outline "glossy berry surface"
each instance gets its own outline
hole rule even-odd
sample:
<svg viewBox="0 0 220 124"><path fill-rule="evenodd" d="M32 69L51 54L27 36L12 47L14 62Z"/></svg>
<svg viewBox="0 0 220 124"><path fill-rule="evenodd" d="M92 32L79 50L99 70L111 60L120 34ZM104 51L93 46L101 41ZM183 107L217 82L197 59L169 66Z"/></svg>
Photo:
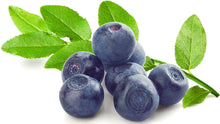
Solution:
<svg viewBox="0 0 220 124"><path fill-rule="evenodd" d="M160 97L160 104L163 105L170 105L178 103L184 96L186 92L188 89L188 82L187 78L180 68L174 65L170 64L162 64L152 70L149 75L149 79L151 79L155 86L157 90Z"/></svg>
<svg viewBox="0 0 220 124"><path fill-rule="evenodd" d="M135 49L132 55L129 59L128 62L133 62L138 64L142 66L145 64L146 57L145 52L141 44L137 42L136 45Z"/></svg>
<svg viewBox="0 0 220 124"><path fill-rule="evenodd" d="M78 74L84 74L92 77L96 79L100 82L102 82L104 75L104 68L102 62L96 56L91 53L87 52L77 52L69 57L66 61L63 67L62 72L62 76L63 82L67 79L73 75Z"/></svg>
<svg viewBox="0 0 220 124"><path fill-rule="evenodd" d="M145 76L140 74L136 74L138 75L133 75L128 77L121 82L120 83L117 87L114 93L114 106L116 110L120 115L126 119L133 121L142 121L148 118L154 114L158 107L159 103L159 96L154 86L150 80Z"/></svg>
<svg viewBox="0 0 220 124"><path fill-rule="evenodd" d="M95 32L93 36L92 43L92 47L95 54L103 63L112 65L116 64L120 64L126 62L130 57L134 51L136 43L134 34L130 28L124 24L116 22L109 22L111 23L107 23L99 27Z"/></svg>
<svg viewBox="0 0 220 124"><path fill-rule="evenodd" d="M120 81L124 80L126 77L137 74L141 74L146 76L146 73L143 67L138 64L134 63L130 63L132 62L124 64L118 66L114 66L110 68L105 77L105 83L106 87L109 92L109 93L113 95L117 85L118 85Z"/></svg>
<svg viewBox="0 0 220 124"><path fill-rule="evenodd" d="M102 104L104 97L104 92L102 87L100 83L95 79L91 77L87 76L83 74L77 74L67 79L63 85L60 91L59 96L61 104L64 110L70 115L76 117L82 118L91 116L95 114L100 108Z"/></svg>

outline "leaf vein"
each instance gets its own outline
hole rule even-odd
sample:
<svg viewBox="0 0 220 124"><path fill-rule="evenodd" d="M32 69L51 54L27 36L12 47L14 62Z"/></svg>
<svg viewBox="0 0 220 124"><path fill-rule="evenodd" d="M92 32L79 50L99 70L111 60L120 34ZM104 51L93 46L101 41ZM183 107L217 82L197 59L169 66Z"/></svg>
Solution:
<svg viewBox="0 0 220 124"><path fill-rule="evenodd" d="M191 63L192 59L192 45L193 41L192 43L193 39L193 35L192 37L193 33L193 25L195 20L195 16L192 21L191 28L191 30L190 34L191 32L190 36L191 34L190 41L190 53L189 66L188 70L190 73L190 70L192 62Z"/></svg>
<svg viewBox="0 0 220 124"><path fill-rule="evenodd" d="M116 20L112 14L108 5L106 5L106 6L110 13L110 15L113 21L117 21Z"/></svg>
<svg viewBox="0 0 220 124"><path fill-rule="evenodd" d="M58 17L49 11L45 9L45 11L46 11L53 16L59 21L62 23L68 28L72 31L72 33L76 34L80 39L85 40L84 38L83 38L71 28L67 25L69 24L67 24L62 20L58 18L60 17Z"/></svg>
<svg viewBox="0 0 220 124"><path fill-rule="evenodd" d="M11 9L17 16L27 24L34 28L35 29L39 31L43 31L41 29L34 25L29 22L19 14L14 11L14 9Z"/></svg>
<svg viewBox="0 0 220 124"><path fill-rule="evenodd" d="M5 47L6 49L13 48L46 48L53 47L57 47L66 46L64 45L51 45L53 46L49 45L47 46L24 46L18 47L20 46L14 47L9 47L11 46Z"/></svg>

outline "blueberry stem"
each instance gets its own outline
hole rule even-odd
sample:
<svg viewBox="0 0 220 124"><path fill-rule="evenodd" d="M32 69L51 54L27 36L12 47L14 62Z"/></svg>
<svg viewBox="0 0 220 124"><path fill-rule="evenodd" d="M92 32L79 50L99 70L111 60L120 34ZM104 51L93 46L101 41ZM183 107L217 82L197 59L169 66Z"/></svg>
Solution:
<svg viewBox="0 0 220 124"><path fill-rule="evenodd" d="M198 78L193 75L192 73L190 74L186 72L183 70L183 71L189 79L193 80L193 81L202 86L208 90L214 95L217 97L220 95L217 91L207 84Z"/></svg>
<svg viewBox="0 0 220 124"><path fill-rule="evenodd" d="M210 91L214 96L218 97L220 94L214 89L206 83L195 76L189 71L189 73L185 72L187 71L181 70L186 74L187 78L188 78L200 85ZM159 60L153 59L152 59L154 62L155 66L162 65L160 64L165 64L165 62Z"/></svg>

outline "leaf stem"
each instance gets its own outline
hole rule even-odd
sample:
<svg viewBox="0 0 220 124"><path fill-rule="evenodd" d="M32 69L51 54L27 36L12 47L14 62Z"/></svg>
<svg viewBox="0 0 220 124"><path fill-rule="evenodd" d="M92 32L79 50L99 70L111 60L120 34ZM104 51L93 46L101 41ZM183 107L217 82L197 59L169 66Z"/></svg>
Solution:
<svg viewBox="0 0 220 124"><path fill-rule="evenodd" d="M192 74L189 68L188 73L188 74Z"/></svg>
<svg viewBox="0 0 220 124"><path fill-rule="evenodd" d="M188 73L183 70L183 71L189 79L193 80L193 81L202 86L211 92L211 93L217 97L220 95L217 91L207 84L198 78L193 75L192 73Z"/></svg>
<svg viewBox="0 0 220 124"><path fill-rule="evenodd" d="M181 70L186 74L187 78L188 78L200 85L211 92L214 96L218 97L220 94L214 89L206 83L195 76L189 71L189 73L185 72L187 71ZM165 62L159 60L153 59L151 60L154 60L156 66L163 64L165 64Z"/></svg>

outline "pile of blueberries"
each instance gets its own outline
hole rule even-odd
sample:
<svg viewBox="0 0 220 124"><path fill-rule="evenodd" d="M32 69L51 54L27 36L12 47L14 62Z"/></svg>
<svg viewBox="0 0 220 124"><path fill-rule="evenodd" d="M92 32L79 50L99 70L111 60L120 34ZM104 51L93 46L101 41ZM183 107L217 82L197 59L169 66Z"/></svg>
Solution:
<svg viewBox="0 0 220 124"><path fill-rule="evenodd" d="M104 96L104 92L101 83L104 79L106 88L113 97L114 106L119 115L126 119L133 121L142 121L150 117L157 109L159 105L172 105L178 103L183 97L188 89L188 82L186 76L177 66L170 64L163 64L158 66L151 71L148 77L143 67L146 58L145 53L142 47L135 39L135 37L131 29L127 26L121 23L115 22L110 22L99 27L94 34L92 41L92 47L95 55L91 53L82 51L74 54L68 58L63 67L62 73L63 85L60 91L60 95L59 96L62 107L71 116L82 118L94 115L100 108L103 102ZM104 72L106 71L105 79L104 76Z"/></svg>

